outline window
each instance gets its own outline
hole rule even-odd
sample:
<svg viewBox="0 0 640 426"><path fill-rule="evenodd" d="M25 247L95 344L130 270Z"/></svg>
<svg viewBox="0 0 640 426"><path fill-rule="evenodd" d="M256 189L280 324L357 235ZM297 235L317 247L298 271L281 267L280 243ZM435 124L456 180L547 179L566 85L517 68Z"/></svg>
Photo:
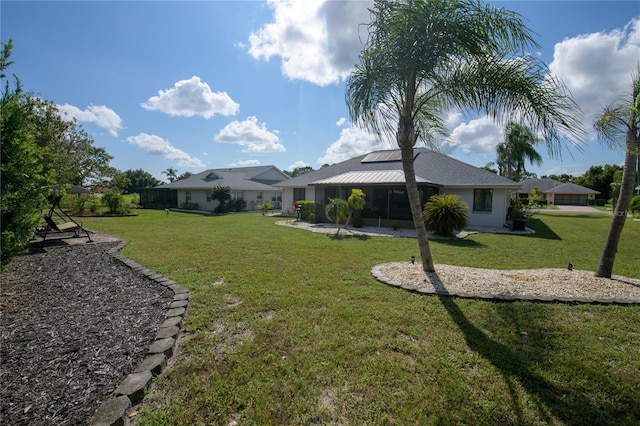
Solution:
<svg viewBox="0 0 640 426"><path fill-rule="evenodd" d="M260 203L262 201L263 197L263 193L261 192L257 192L257 199Z"/></svg>
<svg viewBox="0 0 640 426"><path fill-rule="evenodd" d="M305 198L305 188L294 188L294 203L295 201L304 200Z"/></svg>
<svg viewBox="0 0 640 426"><path fill-rule="evenodd" d="M192 198L191 197L191 191L186 191L185 194L185 198L186 202L191 202Z"/></svg>
<svg viewBox="0 0 640 426"><path fill-rule="evenodd" d="M211 202L212 200L212 191L207 191L206 194L206 200L207 202Z"/></svg>
<svg viewBox="0 0 640 426"><path fill-rule="evenodd" d="M474 189L473 212L492 212L492 189Z"/></svg>
<svg viewBox="0 0 640 426"><path fill-rule="evenodd" d="M242 191L234 191L232 197L232 199L236 200L240 199L244 199L244 192Z"/></svg>
<svg viewBox="0 0 640 426"><path fill-rule="evenodd" d="M282 200L282 193L280 192L274 192L273 191L271 200L274 202L281 202Z"/></svg>

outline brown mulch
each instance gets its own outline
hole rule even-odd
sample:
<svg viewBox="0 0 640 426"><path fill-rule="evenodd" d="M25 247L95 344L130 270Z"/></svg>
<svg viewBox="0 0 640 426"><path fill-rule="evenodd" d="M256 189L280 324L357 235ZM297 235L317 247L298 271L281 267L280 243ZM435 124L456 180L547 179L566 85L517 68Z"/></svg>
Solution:
<svg viewBox="0 0 640 426"><path fill-rule="evenodd" d="M0 332L0 423L15 425L69 425L86 424L99 406L142 360L163 319L164 310L172 300L171 291L134 271L106 253L118 243L111 242L74 244L53 240L44 247L33 245L31 253L17 257L1 276L0 303L1 309Z"/></svg>

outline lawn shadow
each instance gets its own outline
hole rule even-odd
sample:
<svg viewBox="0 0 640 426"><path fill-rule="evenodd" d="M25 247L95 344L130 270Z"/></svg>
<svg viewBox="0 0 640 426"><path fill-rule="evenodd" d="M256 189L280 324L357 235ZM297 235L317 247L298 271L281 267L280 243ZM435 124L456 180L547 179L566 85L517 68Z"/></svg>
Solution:
<svg viewBox="0 0 640 426"><path fill-rule="evenodd" d="M469 320L456 302L456 297L447 296L446 287L435 274L430 274L431 283L439 291L437 296L447 312L463 334L468 348L481 356L499 370L509 391L511 399L511 409L518 418L518 424L526 424L522 408L523 400L518 394L518 388L524 388L530 398L536 401L535 406L538 411L538 415L544 423L554 424L559 420L565 424L574 425L607 423L614 419L622 419L629 414L622 411L619 406L599 404L583 392L576 392L576 389L556 385L543 377L531 368L544 359L546 351L553 350L554 344L539 330L532 330L532 322L518 313L512 322L515 326L526 325L530 333L534 333L539 341L531 342L532 351L517 351L491 337ZM502 310L501 315L515 315L512 309L512 302L489 302L507 305L506 311ZM584 374L589 375L588 369L584 366Z"/></svg>
<svg viewBox="0 0 640 426"><path fill-rule="evenodd" d="M463 238L465 239L457 238L453 238L445 239L439 238L437 239L429 239L429 243L443 244L443 245L459 247L466 248L478 248L487 247L487 245L483 243L471 239Z"/></svg>
<svg viewBox="0 0 640 426"><path fill-rule="evenodd" d="M352 239L356 239L365 241L371 239L371 236L367 235L359 234L342 234L344 233L337 234L333 233L331 234L327 234L328 238L335 240Z"/></svg>
<svg viewBox="0 0 640 426"><path fill-rule="evenodd" d="M533 229L536 233L524 235L528 238L537 238L555 240L562 240L562 238L557 234L540 218L533 217L528 219L527 227Z"/></svg>

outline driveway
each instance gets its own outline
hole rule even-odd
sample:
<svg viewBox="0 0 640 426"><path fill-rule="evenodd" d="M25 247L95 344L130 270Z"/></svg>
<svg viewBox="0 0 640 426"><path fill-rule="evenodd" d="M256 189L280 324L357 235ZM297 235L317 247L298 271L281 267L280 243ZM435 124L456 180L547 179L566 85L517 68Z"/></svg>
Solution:
<svg viewBox="0 0 640 426"><path fill-rule="evenodd" d="M583 206L561 205L557 205L558 210L554 209L547 209L539 210L537 211L546 213L561 212L584 213L593 213L606 214L606 212L599 210L589 206Z"/></svg>

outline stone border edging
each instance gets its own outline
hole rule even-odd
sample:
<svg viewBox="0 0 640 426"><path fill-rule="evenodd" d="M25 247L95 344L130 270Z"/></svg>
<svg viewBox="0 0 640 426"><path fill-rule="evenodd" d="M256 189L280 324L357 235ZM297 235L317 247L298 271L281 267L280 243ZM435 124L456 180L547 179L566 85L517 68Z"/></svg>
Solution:
<svg viewBox="0 0 640 426"><path fill-rule="evenodd" d="M186 288L122 255L119 251L127 245L128 241L122 241L115 247L110 249L107 253L127 266L163 286L173 291L174 295L172 301L166 309L164 322L159 327L155 339L149 347L145 359L122 382L114 391L111 398L103 401L88 423L93 426L117 426L129 424L128 413L131 408L141 402L147 389L155 376L159 375L167 365L168 360L173 356L179 332L189 301L189 293Z"/></svg>
<svg viewBox="0 0 640 426"><path fill-rule="evenodd" d="M382 265L376 265L371 270L372 275L379 281L390 286L401 288L405 290L422 294L432 294L489 300L513 301L515 300L545 302L580 303L590 303L611 304L630 305L637 304L637 301L627 299L609 298L600 298L596 297L592 298L553 296L536 296L505 294L494 294L454 291L450 292L429 288L419 287L415 285L405 284L392 280L381 272Z"/></svg>

